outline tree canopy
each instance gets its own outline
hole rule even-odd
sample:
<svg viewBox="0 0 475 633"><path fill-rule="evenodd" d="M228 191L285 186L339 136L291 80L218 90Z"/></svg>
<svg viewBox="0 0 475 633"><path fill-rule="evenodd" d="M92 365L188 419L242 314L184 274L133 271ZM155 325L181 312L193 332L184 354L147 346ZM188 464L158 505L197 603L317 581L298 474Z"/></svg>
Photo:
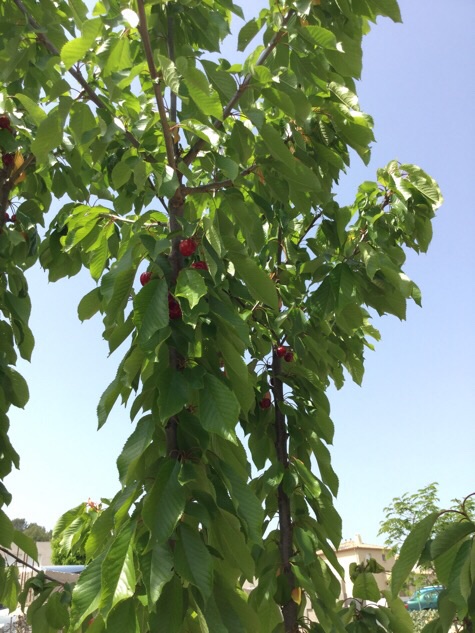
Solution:
<svg viewBox="0 0 475 633"><path fill-rule="evenodd" d="M39 595L28 611L34 633L62 629L81 631L94 619L90 631L184 632L286 632L358 628L359 615L350 607L342 619L338 603L340 566L333 554L341 539L341 520L332 503L339 487L328 450L334 431L326 389L333 382L339 389L347 376L361 384L365 350L380 338L372 317L388 313L404 320L408 300L420 303L420 289L403 271L406 250L427 251L432 235L431 221L442 200L438 185L419 167L392 161L359 187L354 204L342 207L335 201L334 188L354 153L367 163L373 138L371 117L360 109L354 86L362 71L362 38L379 15L401 21L396 0L300 0L284 4L273 2L239 29L236 49L247 54L243 63L219 57L221 42L230 32L231 18L243 13L231 0L135 1L101 0L92 9L80 0L7 0L0 5L0 50L2 86L0 93L0 312L0 418L2 478L18 465L18 456L8 438L8 407L28 404L28 386L15 368L18 355L29 361L34 346L26 270L39 260L52 282L88 268L92 286L77 308L81 321L101 315L110 352L120 354L117 372L98 403L98 426L103 426L117 400L127 405L135 427L117 461L122 489L100 508L88 502L64 514L54 532L66 549L83 548L88 565L73 590L68 584L58 593L44 574L31 585ZM408 619L395 588L376 622L404 633ZM0 509L0 545L8 549L13 542L35 556L35 549ZM0 568L1 602L16 605L18 585L14 570ZM2 483L0 502L7 505L11 495ZM306 604L317 615L319 624L307 618ZM372 585L358 597L373 599ZM332 567L315 554L322 550Z"/></svg>

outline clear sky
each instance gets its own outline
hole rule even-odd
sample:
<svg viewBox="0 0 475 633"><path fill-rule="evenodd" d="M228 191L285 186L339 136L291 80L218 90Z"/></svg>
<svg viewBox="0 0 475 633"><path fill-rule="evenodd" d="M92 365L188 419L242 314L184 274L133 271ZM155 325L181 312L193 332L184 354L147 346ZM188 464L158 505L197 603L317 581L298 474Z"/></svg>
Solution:
<svg viewBox="0 0 475 633"><path fill-rule="evenodd" d="M389 316L375 322L383 337L375 352L368 352L365 377L361 388L348 382L342 390L329 392L337 435L332 450L334 467L340 478L340 491L336 504L343 519L345 539L360 533L366 542L383 542L377 534L383 511L392 498L435 481L440 484L441 504L475 491L474 429L475 423L474 316L475 224L471 186L475 180L473 154L475 141L473 109L475 98L475 3L471 0L455 0L449 7L443 0L400 0L404 25L381 19L366 38L363 77L358 89L362 108L374 117L376 138L371 165L366 169L356 157L338 192L339 202L350 203L361 180L374 179L376 169L392 159L418 164L438 180L446 200L435 221L433 242L426 256L408 255L406 271L423 289L423 309L410 305L406 323ZM21 469L8 477L5 483L15 498L7 511L11 518L22 517L51 528L61 513L90 497L112 496L119 487L115 460L132 429L126 409L115 407L106 426L97 433L95 411L100 395L113 378L120 356L108 358L100 317L81 325L75 313L79 300L95 283L85 274L50 285L40 268L28 272L33 308L31 325L37 341L31 365L23 363L19 368L29 383L31 398L25 410L11 409L11 438L21 458ZM248 18L263 1L240 0Z"/></svg>

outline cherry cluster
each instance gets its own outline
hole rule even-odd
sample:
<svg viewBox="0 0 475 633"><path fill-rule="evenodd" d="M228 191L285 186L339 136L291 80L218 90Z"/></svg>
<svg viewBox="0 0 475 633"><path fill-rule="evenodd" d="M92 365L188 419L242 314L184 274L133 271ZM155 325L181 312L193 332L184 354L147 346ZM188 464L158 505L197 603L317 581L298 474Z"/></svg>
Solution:
<svg viewBox="0 0 475 633"><path fill-rule="evenodd" d="M187 238L180 241L179 246L179 250L182 255L186 257L192 256L195 252L197 248L197 243L195 239L191 238ZM169 293L168 296L169 318L172 320L180 319L182 316L182 311L179 303L173 294ZM141 274L139 279L142 286L146 285L153 279L153 275L152 271L146 271ZM191 263L190 268L198 270L203 270L207 271L208 267L206 262L202 260L198 260Z"/></svg>
<svg viewBox="0 0 475 633"><path fill-rule="evenodd" d="M2 164L4 169L10 172L14 166L15 158L15 153L2 152ZM5 130L13 136L16 134L11 124L10 118L5 114L0 115L0 130Z"/></svg>

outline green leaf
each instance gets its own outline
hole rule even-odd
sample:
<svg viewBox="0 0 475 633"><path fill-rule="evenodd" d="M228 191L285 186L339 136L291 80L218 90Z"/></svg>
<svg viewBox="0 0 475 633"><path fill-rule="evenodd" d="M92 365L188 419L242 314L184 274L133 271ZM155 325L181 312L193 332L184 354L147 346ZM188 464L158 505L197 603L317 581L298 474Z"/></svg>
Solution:
<svg viewBox="0 0 475 633"><path fill-rule="evenodd" d="M204 389L199 392L199 417L204 428L208 431L219 435L232 442L236 441L234 430L238 420L240 408L237 398L234 394L221 380L210 374L205 374L204 379Z"/></svg>
<svg viewBox="0 0 475 633"><path fill-rule="evenodd" d="M396 561L391 573L391 587L392 595L396 597L409 574L418 561L429 538L433 527L439 515L439 512L433 512L415 525L402 545L399 557Z"/></svg>
<svg viewBox="0 0 475 633"><path fill-rule="evenodd" d="M49 625L56 629L60 629L67 628L69 624L69 611L67 606L63 601L61 592L53 592L49 597L46 606L46 618Z"/></svg>
<svg viewBox="0 0 475 633"><path fill-rule="evenodd" d="M122 72L126 69L131 68L133 64L130 48L130 43L128 37L122 37L114 41L108 53L106 63L103 70L103 76L106 77L118 71Z"/></svg>
<svg viewBox="0 0 475 633"><path fill-rule="evenodd" d="M92 318L100 309L101 305L101 294L99 288L95 288L85 295L81 300L78 306L78 318L82 321Z"/></svg>
<svg viewBox="0 0 475 633"><path fill-rule="evenodd" d="M238 252L229 251L228 256L234 265L238 274L243 280L249 291L256 301L261 302L269 306L274 310L278 310L278 297L276 288L274 283L266 272L259 267L254 260Z"/></svg>
<svg viewBox="0 0 475 633"><path fill-rule="evenodd" d="M147 587L151 602L154 603L158 600L164 586L170 581L173 576L173 566L174 568L173 556L168 545L156 545L142 559L142 567L144 579Z"/></svg>
<svg viewBox="0 0 475 633"><path fill-rule="evenodd" d="M186 69L183 69L184 82L188 89L191 98L202 113L215 118L221 121L223 114L223 108L218 94L210 85L206 76L203 72L196 68L188 66Z"/></svg>
<svg viewBox="0 0 475 633"><path fill-rule="evenodd" d="M213 575L213 568L211 556L200 535L199 531L183 523L178 527L178 539L175 546L174 558L175 568L177 573L193 585L197 587L205 602L210 596L212 591Z"/></svg>
<svg viewBox="0 0 475 633"><path fill-rule="evenodd" d="M138 333L137 341L140 346L146 347L148 343L157 332L167 326L169 322L168 303L168 289L165 279L156 280L153 279L141 289L134 298L134 321L137 327Z"/></svg>
<svg viewBox="0 0 475 633"><path fill-rule="evenodd" d="M94 18L83 23L82 28L82 36L69 41L61 48L61 59L67 69L83 58L88 51L92 46L96 38L99 34L102 28L102 20L99 18Z"/></svg>
<svg viewBox="0 0 475 633"><path fill-rule="evenodd" d="M31 558L35 561L39 561L37 546L36 542L31 538L22 532L18 530L14 530L12 540L18 548L27 554Z"/></svg>
<svg viewBox="0 0 475 633"><path fill-rule="evenodd" d="M32 120L35 125L38 127L47 116L43 109L39 106L37 102L33 100L25 94L19 93L14 96L23 106L28 113Z"/></svg>
<svg viewBox="0 0 475 633"><path fill-rule="evenodd" d="M140 631L137 618L138 609L136 600L128 599L118 604L117 607L112 610L107 620L107 632L112 633L139 633ZM88 633L91 629L88 626ZM91 631L91 633L96 633L95 631Z"/></svg>
<svg viewBox="0 0 475 633"><path fill-rule="evenodd" d="M14 531L13 525L11 521L4 512L0 508L0 545L10 549L13 537ZM37 558L34 559L37 560Z"/></svg>
<svg viewBox="0 0 475 633"><path fill-rule="evenodd" d="M117 466L121 483L125 485L133 479L135 468L152 439L155 426L152 415L146 415L139 420L133 432L127 440L117 460Z"/></svg>
<svg viewBox="0 0 475 633"><path fill-rule="evenodd" d="M431 544L431 558L434 559L443 554L462 539L475 532L475 524L471 521L462 521L443 528Z"/></svg>
<svg viewBox="0 0 475 633"><path fill-rule="evenodd" d="M253 18L246 23L240 30L238 36L238 46L237 50L242 52L260 30L257 20Z"/></svg>
<svg viewBox="0 0 475 633"><path fill-rule="evenodd" d="M241 571L251 583L255 574L255 564L241 528L239 520L232 514L224 510L220 510L213 518L213 522L209 531L209 544L220 552L227 564L233 565L235 569Z"/></svg>
<svg viewBox="0 0 475 633"><path fill-rule="evenodd" d="M17 371L12 368L9 368L6 373L9 384L8 392L12 405L13 405L19 408L24 408L29 399L29 393L28 386L25 380Z"/></svg>
<svg viewBox="0 0 475 633"><path fill-rule="evenodd" d="M165 83L175 94L179 94L180 84L180 79L179 74L174 63L169 59L161 55L157 55L158 60L163 74L163 79Z"/></svg>
<svg viewBox="0 0 475 633"><path fill-rule="evenodd" d="M108 611L113 608L116 604L134 595L136 579L135 575L134 558L134 543L135 523L128 521L113 541L106 555L102 565L102 593L100 606Z"/></svg>
<svg viewBox="0 0 475 633"><path fill-rule="evenodd" d="M171 536L184 510L186 497L185 491L179 480L179 475L181 467L179 462L171 458L162 460L156 471L155 481L150 491L145 498L143 509L143 518L144 522L151 532L149 544L153 547L165 543Z"/></svg>
<svg viewBox="0 0 475 633"><path fill-rule="evenodd" d="M180 633L183 629L183 622L186 606L184 603L184 590L180 578L175 574L169 583L165 585L156 606L156 613L155 617L152 616L151 621L152 625L150 630L156 633Z"/></svg>
<svg viewBox="0 0 475 633"><path fill-rule="evenodd" d="M46 118L42 121L37 130L36 135L31 144L31 150L38 162L46 162L50 151L57 147L62 143L63 137L63 129L65 118L67 113L57 106L49 112Z"/></svg>
<svg viewBox="0 0 475 633"><path fill-rule="evenodd" d="M178 413L190 402L191 396L191 387L187 382L184 373L167 367L167 371L161 372L158 384L159 394L157 402L158 406L158 414L161 422L165 423L174 415Z"/></svg>
<svg viewBox="0 0 475 633"><path fill-rule="evenodd" d="M373 574L368 572L363 572L358 575L353 584L353 597L376 602L380 599L380 591Z"/></svg>
<svg viewBox="0 0 475 633"><path fill-rule="evenodd" d="M326 49L337 50L337 40L334 33L329 30L319 26L313 25L307 25L301 29L303 36L319 46Z"/></svg>
<svg viewBox="0 0 475 633"><path fill-rule="evenodd" d="M206 285L201 274L195 270L184 268L179 273L175 292L175 296L180 296L186 298L192 310L198 304L201 298L206 295L207 291Z"/></svg>
<svg viewBox="0 0 475 633"><path fill-rule="evenodd" d="M85 618L99 607L101 595L101 573L102 563L105 553L104 552L89 563L85 569L81 574L77 583L74 588L73 592L71 612L71 625L76 628Z"/></svg>
<svg viewBox="0 0 475 633"><path fill-rule="evenodd" d="M127 183L132 175L132 167L125 161L119 161L115 166L112 171L111 176L113 185L117 190Z"/></svg>
<svg viewBox="0 0 475 633"><path fill-rule="evenodd" d="M381 591L382 594L386 600L389 608L386 611L394 633L413 633L414 628L414 624L411 617L402 600L398 597L394 598L390 591Z"/></svg>

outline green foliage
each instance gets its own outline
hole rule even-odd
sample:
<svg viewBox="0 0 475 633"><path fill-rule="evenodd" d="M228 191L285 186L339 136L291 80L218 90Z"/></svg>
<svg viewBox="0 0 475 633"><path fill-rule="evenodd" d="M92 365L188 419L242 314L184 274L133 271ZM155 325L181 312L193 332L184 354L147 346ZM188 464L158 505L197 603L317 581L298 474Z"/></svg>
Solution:
<svg viewBox="0 0 475 633"><path fill-rule="evenodd" d="M371 117L360 110L354 87L362 69L362 37L380 14L400 21L396 1L273 3L243 27L237 39L241 51L252 41L256 46L241 64L216 58L234 15L243 14L230 0L135 3L97 2L92 12L82 1L8 0L0 5L1 92L0 169L0 419L2 479L19 461L8 439L8 408L27 405L28 386L14 368L19 355L29 360L33 346L25 270L39 260L52 282L88 268L94 285L77 307L81 320L101 315L110 352L121 351L118 371L98 402L98 426L105 424L116 401L128 404L135 427L118 460L122 489L101 508L88 502L64 514L54 532L63 554L85 555L88 564L75 587L58 590L42 575L29 584L38 594L27 613L34 633L63 629L92 631L185 632L296 631L304 626L304 604L312 605L323 630L360 629L361 613L340 612L338 579L314 553L322 548L330 560L341 539L341 521L332 502L339 485L327 450L334 432L325 391L332 382L340 389L347 375L361 384L365 349L380 337L371 322L374 312L405 318L407 300L420 303L420 290L402 271L406 249L425 252L432 236L431 221L442 200L437 184L417 166L392 162L377 172L375 181L362 183L351 206L340 208L332 193L353 149L367 163L373 138ZM377 614L364 606L367 626L405 632L408 620L397 598ZM1 571L0 598L14 604L17 590L11 571ZM377 597L370 569L356 583L361 599ZM21 540L6 516L0 515L4 547ZM50 210L43 240L36 230ZM245 579L255 581L249 596L242 590ZM0 502L9 503L9 492L2 486Z"/></svg>
<svg viewBox="0 0 475 633"><path fill-rule="evenodd" d="M428 610L416 611L411 611L409 614L413 622L413 627L414 633L421 633L424 628L437 617L437 611L432 609L426 609Z"/></svg>

